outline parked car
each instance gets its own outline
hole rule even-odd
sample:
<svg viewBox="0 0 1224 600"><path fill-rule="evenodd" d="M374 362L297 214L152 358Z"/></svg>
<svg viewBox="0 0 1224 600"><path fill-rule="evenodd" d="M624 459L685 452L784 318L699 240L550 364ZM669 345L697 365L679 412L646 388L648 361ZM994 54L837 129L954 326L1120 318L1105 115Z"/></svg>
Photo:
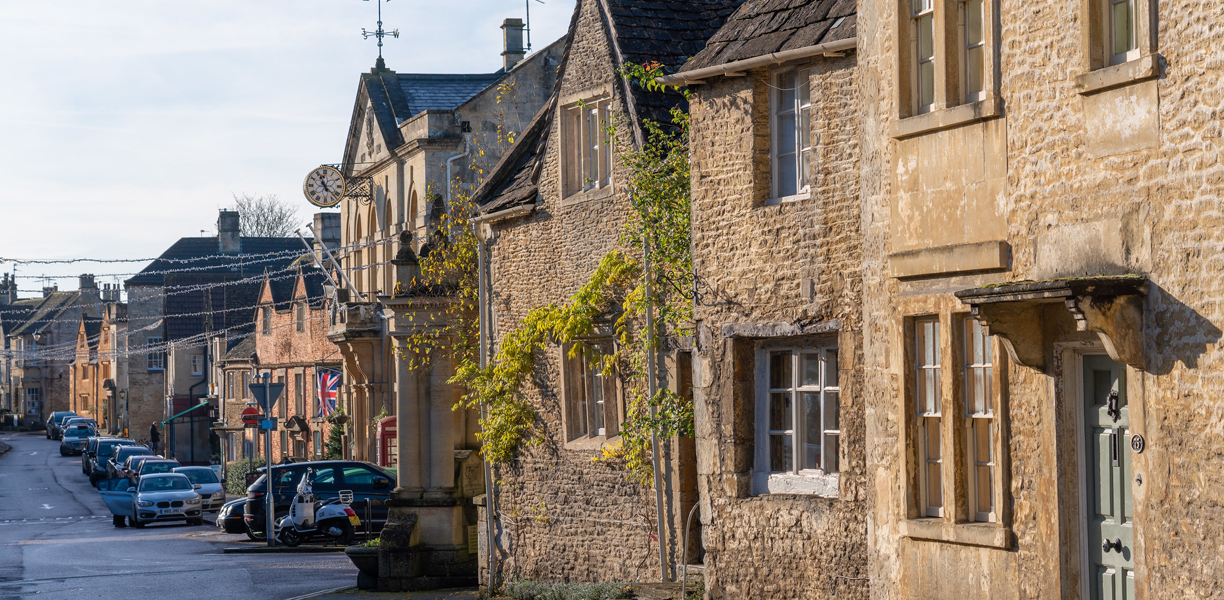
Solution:
<svg viewBox="0 0 1224 600"><path fill-rule="evenodd" d="M380 531L387 518L386 502L395 486L395 475L379 467L368 463L354 461L312 461L272 467L274 510L274 515L277 519L287 514L298 484L308 468L314 469L313 495L320 499L338 498L341 490L351 491L354 496L350 506L372 531ZM257 539L264 537L267 478L266 472L247 488L247 500L243 510L245 522L251 535ZM370 518L366 519L367 505Z"/></svg>
<svg viewBox="0 0 1224 600"><path fill-rule="evenodd" d="M105 477L109 479L125 477L122 469L128 457L142 455L152 455L152 453L147 447L141 446L125 446L117 448L106 465L106 472Z"/></svg>
<svg viewBox="0 0 1224 600"><path fill-rule="evenodd" d="M89 417L73 416L65 419L60 425L61 435L63 430L69 426L77 424L87 424L97 431L98 427L96 420Z"/></svg>
<svg viewBox="0 0 1224 600"><path fill-rule="evenodd" d="M161 456L149 454L139 454L137 455L129 456L121 468L120 476L130 480L134 480L143 462L150 460L165 460Z"/></svg>
<svg viewBox="0 0 1224 600"><path fill-rule="evenodd" d="M104 438L98 436L94 436L87 439L85 447L81 455L81 465L83 474L89 475L91 453L95 451L99 441Z"/></svg>
<svg viewBox="0 0 1224 600"><path fill-rule="evenodd" d="M245 533L254 540L255 538L248 530L245 524L243 512L246 501L246 497L240 497L225 503L218 512L216 519L216 523L219 528L226 533L231 534Z"/></svg>
<svg viewBox="0 0 1224 600"><path fill-rule="evenodd" d="M89 461L90 467L89 476L91 485L96 485L99 480L106 479L108 465L115 452L119 448L136 445L136 441L126 438L106 438L98 441Z"/></svg>
<svg viewBox="0 0 1224 600"><path fill-rule="evenodd" d="M133 467L132 479L137 482L144 476L167 473L172 473L176 469L182 465L176 460L157 457L144 460L140 462L138 466Z"/></svg>
<svg viewBox="0 0 1224 600"><path fill-rule="evenodd" d="M216 475L215 471L209 466L176 467L173 472L185 474L196 487L196 491L200 496L202 510L206 512L219 511L226 502L226 494L220 479Z"/></svg>
<svg viewBox="0 0 1224 600"><path fill-rule="evenodd" d="M200 505L200 499L189 479L185 475L174 473L150 474L141 478L136 486L129 487L128 492L132 494L132 515L129 519L129 525L139 528L149 523L177 520L185 520L188 525L201 525L203 521Z"/></svg>
<svg viewBox="0 0 1224 600"><path fill-rule="evenodd" d="M72 411L57 411L50 415L46 424L46 435L47 439L53 439L58 440L60 435L59 426L62 420L71 416L76 416L76 413Z"/></svg>
<svg viewBox="0 0 1224 600"><path fill-rule="evenodd" d="M83 423L66 425L61 436L60 455L65 456L82 454L89 438L94 436L96 432L90 425Z"/></svg>

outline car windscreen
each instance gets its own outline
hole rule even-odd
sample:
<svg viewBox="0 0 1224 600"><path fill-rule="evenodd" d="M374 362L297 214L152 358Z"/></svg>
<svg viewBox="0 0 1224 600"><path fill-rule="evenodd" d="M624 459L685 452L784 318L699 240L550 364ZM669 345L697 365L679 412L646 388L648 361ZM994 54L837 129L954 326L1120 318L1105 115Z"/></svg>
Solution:
<svg viewBox="0 0 1224 600"><path fill-rule="evenodd" d="M56 419L56 425L60 425L66 420L71 417L75 417L77 415L74 413L64 413Z"/></svg>
<svg viewBox="0 0 1224 600"><path fill-rule="evenodd" d="M141 475L159 473L171 473L175 467L180 466L173 462L162 462L147 462L141 466Z"/></svg>
<svg viewBox="0 0 1224 600"><path fill-rule="evenodd" d="M108 441L106 442L99 442L97 450L97 455L101 457L106 457L110 456L114 453L116 448L126 446L132 445L132 442L114 441Z"/></svg>
<svg viewBox="0 0 1224 600"><path fill-rule="evenodd" d="M127 459L130 456L148 453L148 449L143 447L129 446L131 447L123 447L116 450L116 462L120 463Z"/></svg>
<svg viewBox="0 0 1224 600"><path fill-rule="evenodd" d="M191 469L178 472L184 475L194 484L204 485L205 484L215 484L219 482L214 472L210 469Z"/></svg>
<svg viewBox="0 0 1224 600"><path fill-rule="evenodd" d="M177 477L163 476L157 477L145 478L141 480L139 491L142 492L165 491L185 491L193 489L191 483L184 477Z"/></svg>
<svg viewBox="0 0 1224 600"><path fill-rule="evenodd" d="M87 426L72 426L64 432L64 437L90 437L92 434L92 430Z"/></svg>

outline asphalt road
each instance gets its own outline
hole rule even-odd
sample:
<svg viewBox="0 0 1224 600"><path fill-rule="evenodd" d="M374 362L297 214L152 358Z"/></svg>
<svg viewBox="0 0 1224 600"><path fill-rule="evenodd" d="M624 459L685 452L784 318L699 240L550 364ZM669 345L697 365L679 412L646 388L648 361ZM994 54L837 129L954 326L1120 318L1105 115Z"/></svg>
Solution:
<svg viewBox="0 0 1224 600"><path fill-rule="evenodd" d="M164 600L285 599L355 584L358 571L342 553L318 554L221 554L221 549L245 542L247 537L222 534L209 520L204 526L190 527L178 523L151 525L142 529L114 528L109 511L80 469L80 457L60 457L57 442L46 440L43 434L0 433L0 440L13 448L0 457L0 599L70 599L97 598L131 600L151 599Z"/></svg>

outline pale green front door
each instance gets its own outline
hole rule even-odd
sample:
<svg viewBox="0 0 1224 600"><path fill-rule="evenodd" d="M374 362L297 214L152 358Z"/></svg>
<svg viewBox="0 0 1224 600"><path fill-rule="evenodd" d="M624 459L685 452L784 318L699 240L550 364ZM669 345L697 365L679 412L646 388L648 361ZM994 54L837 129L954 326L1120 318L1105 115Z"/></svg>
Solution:
<svg viewBox="0 0 1224 600"><path fill-rule="evenodd" d="M1134 598L1133 515L1131 487L1131 454L1126 393L1125 366L1103 355L1088 355L1083 357L1082 381L1084 402L1087 540L1089 593L1086 597L1095 600L1130 600Z"/></svg>

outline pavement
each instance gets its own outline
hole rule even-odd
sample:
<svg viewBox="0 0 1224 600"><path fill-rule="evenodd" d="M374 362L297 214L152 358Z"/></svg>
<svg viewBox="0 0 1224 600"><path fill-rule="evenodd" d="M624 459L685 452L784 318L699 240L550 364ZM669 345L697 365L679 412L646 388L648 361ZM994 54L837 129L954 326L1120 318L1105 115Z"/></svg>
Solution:
<svg viewBox="0 0 1224 600"><path fill-rule="evenodd" d="M170 600L289 599L329 592L322 597L361 598L336 591L356 584L357 570L343 553L222 554L226 547L255 546L245 535L224 534L210 521L203 526L191 527L177 523L152 525L143 529L114 528L109 511L80 468L80 457L60 457L57 442L46 440L42 432L26 433L0 432L0 442L12 449L0 455L0 600L44 598L70 600L93 598L129 600Z"/></svg>
<svg viewBox="0 0 1224 600"><path fill-rule="evenodd" d="M426 592L412 592L408 593L400 592L371 592L352 589L343 591L316 596L311 600L402 600L406 599L417 600L476 600L480 597L477 591L472 589L452 590L442 590Z"/></svg>

